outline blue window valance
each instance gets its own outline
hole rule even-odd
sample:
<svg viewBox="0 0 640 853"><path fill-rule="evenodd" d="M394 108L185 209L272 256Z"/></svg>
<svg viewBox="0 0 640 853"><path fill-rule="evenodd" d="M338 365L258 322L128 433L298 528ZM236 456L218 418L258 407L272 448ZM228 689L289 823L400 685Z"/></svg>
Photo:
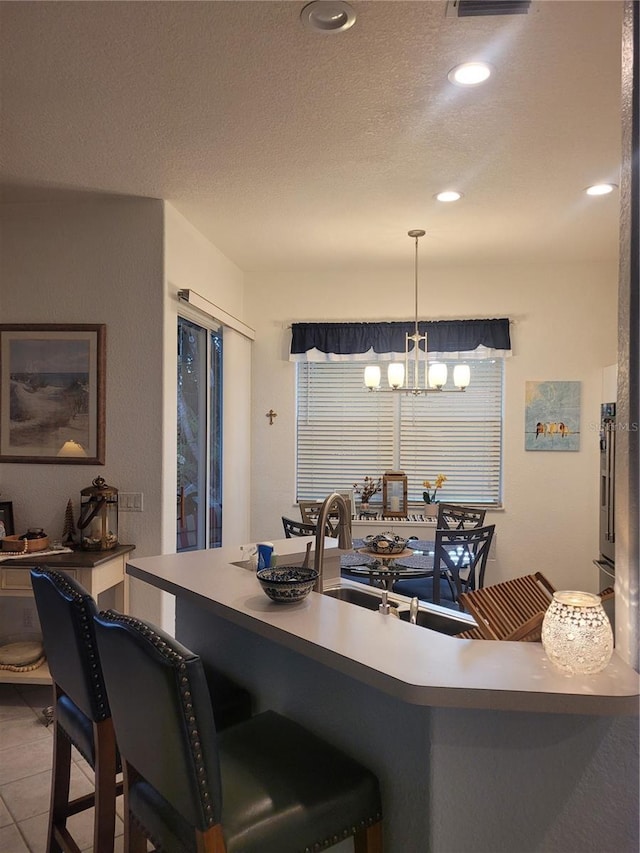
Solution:
<svg viewBox="0 0 640 853"><path fill-rule="evenodd" d="M406 334L414 334L415 322L364 322L360 323L293 323L290 360L297 361L395 360L404 356ZM509 319L494 319L423 321L418 324L419 334L427 334L428 353L451 358L458 356L469 358L510 355L511 349Z"/></svg>

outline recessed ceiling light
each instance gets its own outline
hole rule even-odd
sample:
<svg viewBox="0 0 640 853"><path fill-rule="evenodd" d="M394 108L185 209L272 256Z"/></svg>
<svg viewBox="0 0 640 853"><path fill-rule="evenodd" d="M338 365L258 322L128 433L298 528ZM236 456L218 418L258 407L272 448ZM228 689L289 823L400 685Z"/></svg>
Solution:
<svg viewBox="0 0 640 853"><path fill-rule="evenodd" d="M593 196L597 196L609 194L616 188L616 184L605 183L590 186L585 190L586 194Z"/></svg>
<svg viewBox="0 0 640 853"><path fill-rule="evenodd" d="M462 87L475 86L485 82L490 76L492 72L492 68L488 63L481 61L474 61L460 64L449 71L448 76L449 81L454 84Z"/></svg>
<svg viewBox="0 0 640 853"><path fill-rule="evenodd" d="M304 26L317 32L328 33L342 32L348 29L355 23L356 17L354 9L347 3L340 0L314 0L302 9L300 18Z"/></svg>
<svg viewBox="0 0 640 853"><path fill-rule="evenodd" d="M462 198L462 193L456 191L450 190L448 191L443 191L435 195L436 199L441 202L454 202Z"/></svg>

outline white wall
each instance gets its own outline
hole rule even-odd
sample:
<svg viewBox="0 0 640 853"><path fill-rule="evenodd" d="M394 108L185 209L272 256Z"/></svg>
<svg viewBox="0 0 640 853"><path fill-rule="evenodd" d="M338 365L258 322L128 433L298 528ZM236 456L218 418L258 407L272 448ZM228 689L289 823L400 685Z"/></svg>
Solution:
<svg viewBox="0 0 640 853"><path fill-rule="evenodd" d="M510 316L513 357L506 360L504 438L504 511L490 513L486 520L496 523L496 561L489 564L487 581L492 583L540 569L558 587L597 590L597 572L591 561L598 555L598 421L603 367L616 360L617 264L613 262L434 268L422 273L420 289L420 316L437 319ZM253 363L253 399L256 428L253 439L252 500L252 539L272 538L281 532L281 515L295 513L294 365L287 361L291 321L410 319L413 312L411 265L399 270L326 271L312 276L306 273L247 277L247 321L257 329ZM581 382L581 446L579 452L524 452L524 385L526 380L576 380ZM272 427L263 415L272 407L279 414Z"/></svg>
<svg viewBox="0 0 640 853"><path fill-rule="evenodd" d="M106 464L102 466L0 463L0 489L3 499L13 501L17 531L38 525L54 536L61 536L67 499L72 498L77 519L81 491L98 475L122 491L144 493L144 512L119 514L119 539L136 545L138 555L157 553L161 545L160 532L162 429L162 384L158 367L162 362L162 202L152 200L114 199L97 201L7 205L2 208L2 249L0 263L0 316L3 323L103 323L107 325L106 438ZM137 614L154 619L158 614L159 593L139 584L132 584L132 607Z"/></svg>
<svg viewBox="0 0 640 853"><path fill-rule="evenodd" d="M0 496L13 502L16 527L40 526L56 537L62 533L66 503L72 497L77 518L80 491L99 475L122 492L143 492L144 513L119 513L119 541L135 544L137 557L175 551L176 441L176 343L177 289L193 288L231 314L243 316L243 274L171 206L155 199L100 199L5 205L0 208L0 323L104 323L107 327L106 465L100 466L0 463ZM250 434L250 343L235 333L225 334L225 427L224 502L223 536L226 543L248 539ZM131 607L135 614L171 629L172 609L156 590L133 580ZM232 420L233 412L239 413L238 428Z"/></svg>

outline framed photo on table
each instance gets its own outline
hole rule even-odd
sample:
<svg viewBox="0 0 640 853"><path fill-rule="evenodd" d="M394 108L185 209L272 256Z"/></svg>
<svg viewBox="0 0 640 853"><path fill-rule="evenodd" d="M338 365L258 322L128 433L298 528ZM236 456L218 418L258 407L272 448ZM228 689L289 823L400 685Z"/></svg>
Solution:
<svg viewBox="0 0 640 853"><path fill-rule="evenodd" d="M0 539L15 534L12 502L8 501L0 501Z"/></svg>
<svg viewBox="0 0 640 853"><path fill-rule="evenodd" d="M106 325L0 324L0 462L75 464L105 464L105 373Z"/></svg>

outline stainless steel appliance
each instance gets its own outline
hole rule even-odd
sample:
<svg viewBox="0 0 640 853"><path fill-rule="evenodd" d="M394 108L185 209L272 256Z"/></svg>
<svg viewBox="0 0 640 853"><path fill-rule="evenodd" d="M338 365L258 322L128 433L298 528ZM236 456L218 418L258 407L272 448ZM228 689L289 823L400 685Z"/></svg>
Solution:
<svg viewBox="0 0 640 853"><path fill-rule="evenodd" d="M601 406L600 441L600 467L599 558L595 561L599 571L599 587L601 591L615 585L615 450L616 428L616 403L606 403ZM614 616L614 600L610 600L602 603L615 631Z"/></svg>
<svg viewBox="0 0 640 853"><path fill-rule="evenodd" d="M599 527L600 559L613 566L615 565L615 430L616 423L615 418L616 403L606 403L601 405L600 443L600 520Z"/></svg>

